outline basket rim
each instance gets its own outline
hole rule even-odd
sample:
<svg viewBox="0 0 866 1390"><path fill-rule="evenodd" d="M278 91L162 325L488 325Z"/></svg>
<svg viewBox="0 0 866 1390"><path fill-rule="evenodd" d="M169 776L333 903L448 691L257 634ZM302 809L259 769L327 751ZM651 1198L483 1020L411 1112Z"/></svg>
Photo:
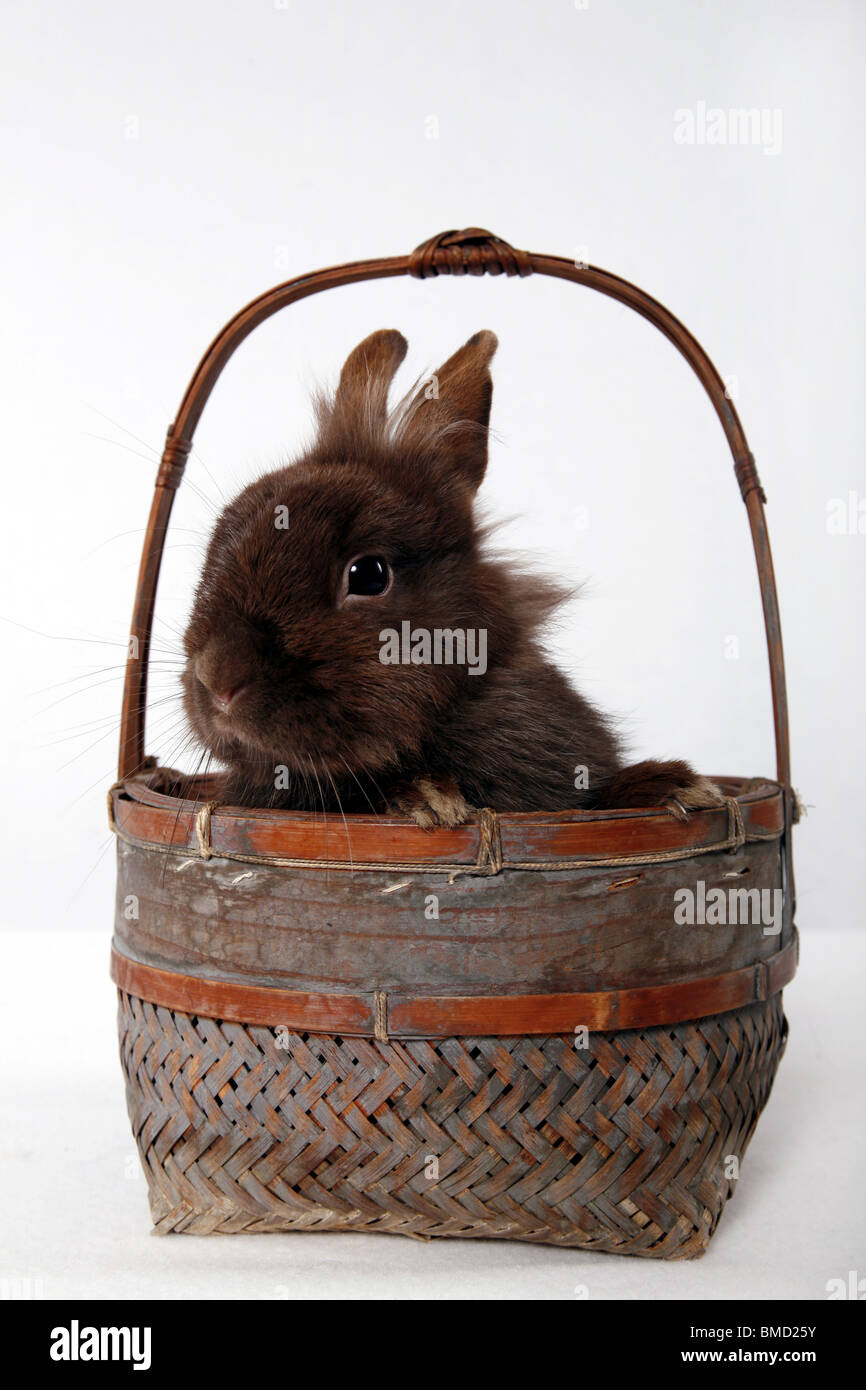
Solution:
<svg viewBox="0 0 866 1390"><path fill-rule="evenodd" d="M323 813L221 805L214 795L220 784L213 776L194 780L201 799L180 798L160 789L174 772L153 762L145 771L114 784L108 796L110 826L125 842L160 852L305 868L379 869L400 867L438 873L448 870L496 873L504 869L549 869L654 862L734 849L749 841L780 838L784 830L784 792L780 784L768 778L714 777L727 797L723 806L691 812L683 822L662 808L603 811L500 812L485 807L460 827L424 830L408 819L392 815Z"/></svg>

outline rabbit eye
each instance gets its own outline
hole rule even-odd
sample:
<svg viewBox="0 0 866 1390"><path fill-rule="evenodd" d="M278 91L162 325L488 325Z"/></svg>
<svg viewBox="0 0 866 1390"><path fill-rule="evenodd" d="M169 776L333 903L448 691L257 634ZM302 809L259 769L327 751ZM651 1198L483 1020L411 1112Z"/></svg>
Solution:
<svg viewBox="0 0 866 1390"><path fill-rule="evenodd" d="M349 564L346 574L346 591L348 595L367 596L375 596L384 593L389 586L391 578L390 566L382 556L367 555L359 557Z"/></svg>

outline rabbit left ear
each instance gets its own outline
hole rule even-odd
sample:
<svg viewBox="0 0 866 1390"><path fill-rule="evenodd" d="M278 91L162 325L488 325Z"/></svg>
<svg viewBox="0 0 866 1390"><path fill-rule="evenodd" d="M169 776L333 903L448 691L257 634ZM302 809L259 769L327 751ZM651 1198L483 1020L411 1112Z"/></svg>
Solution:
<svg viewBox="0 0 866 1390"><path fill-rule="evenodd" d="M474 335L444 363L437 373L427 378L408 412L403 434L407 442L434 444L446 467L476 491L483 479L488 458L488 432L492 395L492 380L488 365L498 346L497 336L487 329Z"/></svg>
<svg viewBox="0 0 866 1390"><path fill-rule="evenodd" d="M347 423L364 421L374 430L384 428L387 417L388 394L391 383L406 354L408 341L396 330L383 329L372 333L353 349L343 366L332 409L335 416Z"/></svg>

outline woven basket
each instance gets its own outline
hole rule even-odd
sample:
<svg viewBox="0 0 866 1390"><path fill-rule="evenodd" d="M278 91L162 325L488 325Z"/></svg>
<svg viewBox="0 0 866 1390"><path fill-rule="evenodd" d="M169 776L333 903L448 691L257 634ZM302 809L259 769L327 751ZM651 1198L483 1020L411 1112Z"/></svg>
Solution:
<svg viewBox="0 0 866 1390"><path fill-rule="evenodd" d="M797 811L790 783L786 696L778 608L760 482L736 412L704 350L662 306L616 276L562 259L519 251L476 228L434 238L408 257L351 264L293 280L256 300L230 322L203 357L167 437L144 546L124 696L119 777L108 798L118 842L118 891L112 960L128 1106L158 1232L381 1231L416 1236L500 1237L653 1257L682 1258L702 1254L739 1177L739 1164L773 1081L786 1038L781 991L795 973L797 948L790 838ZM726 803L678 821L662 810L501 814L488 807L459 829L426 831L393 816L326 816L221 806L218 779L200 777L180 799L173 774L143 752L148 654L158 575L170 511L201 411L225 363L247 334L278 309L328 287L407 273L426 279L448 274L550 275L596 289L634 308L666 334L692 365L714 404L731 447L755 547L768 639L777 752L777 780L719 777ZM695 923L678 926L673 909L683 888L695 894ZM700 910L716 888L725 894L727 921ZM779 920L758 911L762 894L781 894Z"/></svg>

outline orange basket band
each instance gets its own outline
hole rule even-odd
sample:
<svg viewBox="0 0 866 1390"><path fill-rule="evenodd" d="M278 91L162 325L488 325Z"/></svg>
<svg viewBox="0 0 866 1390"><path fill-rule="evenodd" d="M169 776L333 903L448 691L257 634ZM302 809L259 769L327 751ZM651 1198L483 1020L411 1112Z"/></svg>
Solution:
<svg viewBox="0 0 866 1390"><path fill-rule="evenodd" d="M111 977L122 991L152 1004L213 1019L306 1032L371 1037L375 1039L574 1034L576 1030L616 1031L672 1024L721 1013L771 998L795 977L798 955L797 932L788 945L771 957L735 971L657 986L596 992L525 995L469 996L430 996L374 990L361 994L331 994L304 992L208 979L162 970L131 959L112 947Z"/></svg>

